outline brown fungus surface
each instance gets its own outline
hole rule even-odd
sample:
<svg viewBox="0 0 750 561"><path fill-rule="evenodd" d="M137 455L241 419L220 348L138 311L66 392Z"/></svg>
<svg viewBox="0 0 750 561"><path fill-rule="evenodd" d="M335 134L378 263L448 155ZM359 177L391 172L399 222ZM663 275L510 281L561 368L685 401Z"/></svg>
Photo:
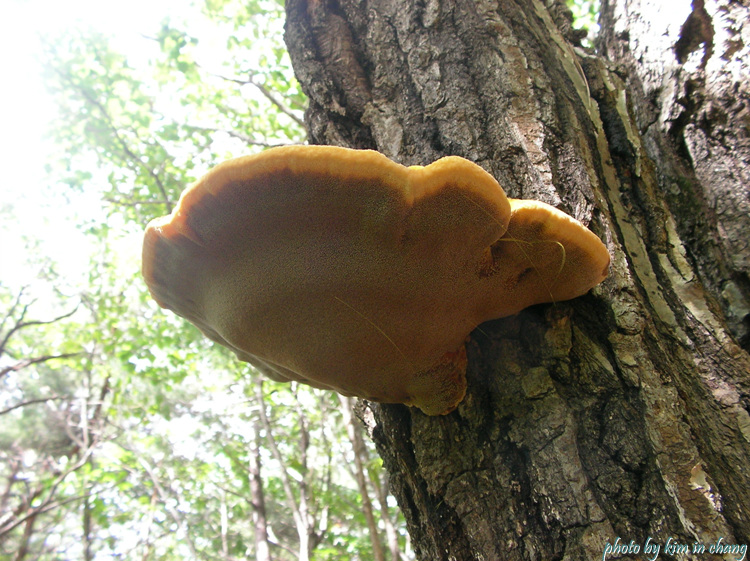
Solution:
<svg viewBox="0 0 750 561"><path fill-rule="evenodd" d="M205 334L276 380L293 380L376 401L406 403L432 415L451 412L465 395L466 337L479 323L516 313L533 304L563 300L582 295L605 278L610 256L598 238L577 221L544 203L508 199L496 181L478 166L460 157L445 157L425 167L404 167L376 152L317 146L280 147L220 164L184 192L173 214L151 221L145 233L142 273L157 304L191 321Z"/></svg>

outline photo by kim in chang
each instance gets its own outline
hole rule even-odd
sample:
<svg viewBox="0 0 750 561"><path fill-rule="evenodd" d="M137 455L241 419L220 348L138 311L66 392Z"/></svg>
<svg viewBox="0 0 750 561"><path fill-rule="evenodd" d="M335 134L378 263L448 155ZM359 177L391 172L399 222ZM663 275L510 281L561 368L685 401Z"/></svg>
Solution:
<svg viewBox="0 0 750 561"><path fill-rule="evenodd" d="M734 559L738 561L744 561L747 553L747 544L733 544L725 543L723 538L719 537L714 543L706 544L695 541L691 544L681 543L669 537L665 543L661 544L648 537L643 545L638 544L631 540L627 543L618 536L612 544L606 543L601 560L622 558L624 556L639 557L653 561L662 558L714 556L725 559Z"/></svg>
<svg viewBox="0 0 750 561"><path fill-rule="evenodd" d="M160 0L117 6L78 0L58 6L46 0L17 0L0 7L8 28L1 41L14 87L2 90L4 184L0 202L0 561L85 559L317 561L746 560L750 534L750 5L732 0L545 0L200 0L181 4Z"/></svg>

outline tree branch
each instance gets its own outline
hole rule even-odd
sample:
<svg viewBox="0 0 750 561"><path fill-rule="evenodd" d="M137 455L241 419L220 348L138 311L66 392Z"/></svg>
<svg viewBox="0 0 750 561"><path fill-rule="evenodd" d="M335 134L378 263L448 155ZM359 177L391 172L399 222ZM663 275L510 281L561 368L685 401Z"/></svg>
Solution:
<svg viewBox="0 0 750 561"><path fill-rule="evenodd" d="M4 327L7 320L12 317L16 309L20 304L21 299L27 287L21 287L19 290L13 303L10 307L0 323L0 331L2 331ZM0 355L2 355L8 338L7 336L0 345ZM17 323L23 320L23 318L28 307L28 305L26 305L19 318L17 321Z"/></svg>
<svg viewBox="0 0 750 561"><path fill-rule="evenodd" d="M104 201L117 206L135 207L139 206L154 205L164 205L164 201L160 200L148 200L126 201L122 199L104 198Z"/></svg>
<svg viewBox="0 0 750 561"><path fill-rule="evenodd" d="M22 360L13 365L0 369L0 379L9 373L18 371L32 365L46 362L52 360L69 358L83 354L82 352L78 352L74 353L65 353L57 355L46 355L29 359ZM4 413L8 411L1 411L0 415Z"/></svg>
<svg viewBox="0 0 750 561"><path fill-rule="evenodd" d="M32 501L27 501L27 511L25 515L19 518L15 518L23 509L23 505L12 514L9 519L6 519L0 527L0 539L31 518L74 501L83 499L85 495L77 496L58 501L53 500L57 489L67 476L83 467L88 461L94 449L90 447L77 461L57 476L53 483L49 486L46 498L41 503L39 506L31 508L29 503ZM40 495L44 489L38 489L34 496Z"/></svg>
<svg viewBox="0 0 750 561"><path fill-rule="evenodd" d="M71 316L79 309L80 302L72 311L52 319L44 321L40 320L25 322L23 320L29 307L32 304L26 304L15 324L6 334L0 344L0 355L2 355L12 335L27 327L39 325L47 325L58 322ZM16 305L14 303L13 309ZM3 372L4 374L8 372ZM4 324L5 319L3 321Z"/></svg>
<svg viewBox="0 0 750 561"><path fill-rule="evenodd" d="M170 507L168 499L170 498L161 484L152 467L143 457L139 457L138 460L142 467L145 469L165 507L174 521L182 532L189 549L194 559L200 559L194 543L187 523L177 509Z"/></svg>
<svg viewBox="0 0 750 561"><path fill-rule="evenodd" d="M218 74L212 74L215 76L224 80L232 82L241 85L252 85L265 97L283 113L293 120L299 126L304 129L305 126L303 120L294 114L293 110L288 107L280 100L275 97L265 86L254 81L252 74L245 80L233 78Z"/></svg>
<svg viewBox="0 0 750 561"><path fill-rule="evenodd" d="M245 143L252 146L259 146L267 148L282 146L288 146L292 144L287 142L273 143L257 140L251 137L235 131L210 127L206 127L194 125L188 125L188 128L204 132L224 133L233 138L240 140Z"/></svg>
<svg viewBox="0 0 750 561"><path fill-rule="evenodd" d="M156 172L151 168L145 165L138 156L131 149L126 141L122 136L120 132L120 127L116 126L107 110L98 99L91 96L90 93L73 81L70 76L58 70L56 70L62 81L70 86L73 90L78 92L86 101L98 110L109 128L111 134L120 146L124 153L132 163L148 174L153 180L157 188L163 197L164 203L167 208L167 212L171 212L173 207L165 186L163 182Z"/></svg>
<svg viewBox="0 0 750 561"><path fill-rule="evenodd" d="M18 403L12 406L2 410L0 410L0 416L4 415L12 411L26 406L49 401L55 401L69 398L66 396L52 396L49 397L33 399Z"/></svg>
<svg viewBox="0 0 750 561"><path fill-rule="evenodd" d="M259 401L259 407L261 423L266 432L266 439L273 456L279 464L280 470L280 476L288 505L290 509L300 538L301 544L307 535L307 530L306 521L303 517L293 493L290 477L283 458L274 437L270 421L267 416L263 392L263 379L259 378L257 384L257 394ZM304 552L300 550L300 559Z"/></svg>

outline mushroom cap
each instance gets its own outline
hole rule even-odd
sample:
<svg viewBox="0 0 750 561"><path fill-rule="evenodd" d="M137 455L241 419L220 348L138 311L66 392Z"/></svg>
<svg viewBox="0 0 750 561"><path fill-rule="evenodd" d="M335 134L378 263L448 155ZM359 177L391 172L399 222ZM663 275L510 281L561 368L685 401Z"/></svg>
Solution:
<svg viewBox="0 0 750 561"><path fill-rule="evenodd" d="M143 251L143 275L155 301L195 324L203 333L276 380L293 380L376 401L406 403L433 415L452 411L465 394L465 338L480 322L516 313L528 305L572 298L583 294L605 277L610 256L599 239L578 222L550 206L539 202L509 200L497 182L477 165L458 157L445 157L425 167L404 167L376 152L317 146L279 147L219 164L183 193L173 214L151 221L146 230Z"/></svg>

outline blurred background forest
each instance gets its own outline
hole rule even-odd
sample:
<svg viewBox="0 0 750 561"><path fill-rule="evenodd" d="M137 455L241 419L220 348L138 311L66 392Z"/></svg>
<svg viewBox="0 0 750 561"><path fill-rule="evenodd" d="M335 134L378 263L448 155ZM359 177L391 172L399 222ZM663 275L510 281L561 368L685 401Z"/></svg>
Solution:
<svg viewBox="0 0 750 561"><path fill-rule="evenodd" d="M0 203L0 560L122 559L401 560L413 558L404 524L387 489L387 475L356 416L367 412L336 394L264 380L228 351L207 341L193 326L162 310L151 300L140 277L140 240L147 221L170 212L183 189L217 162L273 146L304 142L304 96L295 80L283 42L283 0L211 0L170 10L169 2L136 3L121 15L107 6L102 26L91 16L93 3L80 2L80 22L47 13L48 1L1 0L0 17L7 28L2 46L7 78L1 115L3 179ZM593 27L594 3L572 3L579 26ZM78 2L63 5L73 13Z"/></svg>

